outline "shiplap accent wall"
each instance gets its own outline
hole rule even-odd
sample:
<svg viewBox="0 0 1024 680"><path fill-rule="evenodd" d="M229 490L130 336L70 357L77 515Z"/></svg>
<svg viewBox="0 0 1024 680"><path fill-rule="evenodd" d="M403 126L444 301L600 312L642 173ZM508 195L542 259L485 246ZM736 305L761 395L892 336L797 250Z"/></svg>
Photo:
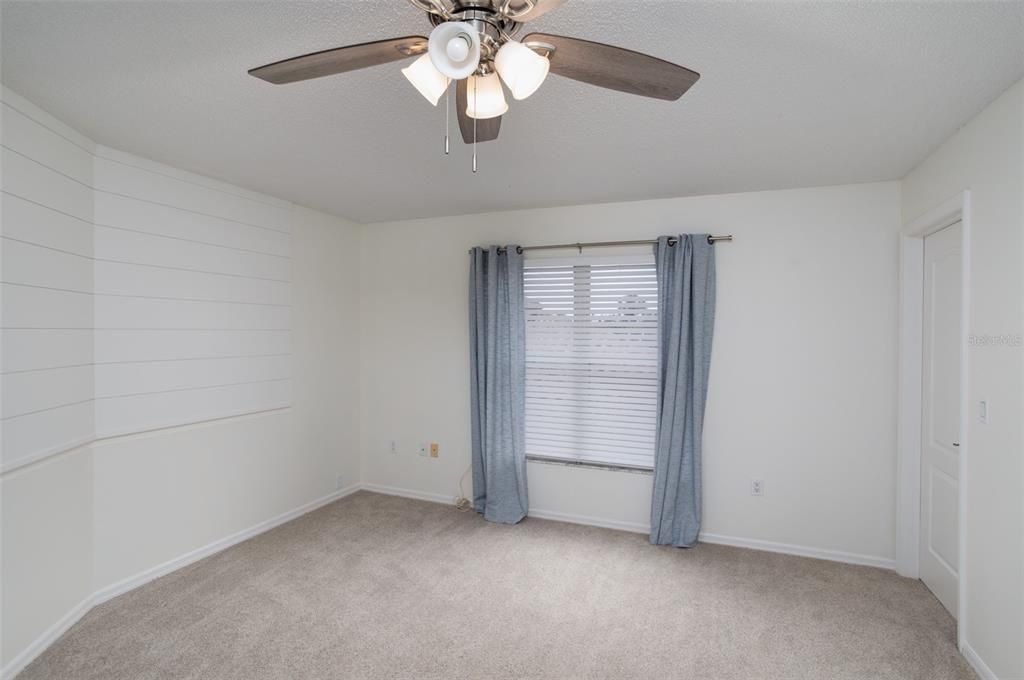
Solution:
<svg viewBox="0 0 1024 680"><path fill-rule="evenodd" d="M288 406L291 397L289 204L151 163L101 146L95 158L95 370L97 435L101 437Z"/></svg>
<svg viewBox="0 0 1024 680"><path fill-rule="evenodd" d="M93 143L5 89L2 104L2 158L3 200L0 238L3 242L2 288L2 400L2 470L7 470L84 443L94 438L93 315Z"/></svg>
<svg viewBox="0 0 1024 680"><path fill-rule="evenodd" d="M291 401L290 239L289 204L97 145L8 91L3 92L3 332L2 470L11 469L97 438L286 407Z"/></svg>

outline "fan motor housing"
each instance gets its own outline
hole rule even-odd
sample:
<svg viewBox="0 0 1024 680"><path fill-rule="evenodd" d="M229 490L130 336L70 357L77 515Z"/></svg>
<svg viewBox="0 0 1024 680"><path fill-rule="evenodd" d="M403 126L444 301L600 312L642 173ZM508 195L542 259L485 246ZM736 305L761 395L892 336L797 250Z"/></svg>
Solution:
<svg viewBox="0 0 1024 680"><path fill-rule="evenodd" d="M489 3L477 3L469 4L457 3L456 8L451 12L452 20L466 23L473 27L481 37L481 61L491 61L506 37L511 37L520 30L521 24L504 17L491 8ZM427 12L427 16L431 24L435 27L447 21L436 14Z"/></svg>

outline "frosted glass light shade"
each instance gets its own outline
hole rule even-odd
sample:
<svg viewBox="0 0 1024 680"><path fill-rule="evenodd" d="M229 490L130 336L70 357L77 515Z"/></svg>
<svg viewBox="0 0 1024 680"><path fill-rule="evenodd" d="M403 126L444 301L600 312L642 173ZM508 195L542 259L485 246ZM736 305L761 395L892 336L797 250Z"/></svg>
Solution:
<svg viewBox="0 0 1024 680"><path fill-rule="evenodd" d="M447 21L439 24L432 30L428 42L428 52L435 68L447 77L458 80L468 77L477 69L480 59L480 35L474 27L464 22Z"/></svg>
<svg viewBox="0 0 1024 680"><path fill-rule="evenodd" d="M466 112L469 117L479 119L487 119L503 115L508 109L499 77L495 72L482 76L472 76L468 79L467 88L467 107Z"/></svg>
<svg viewBox="0 0 1024 680"><path fill-rule="evenodd" d="M538 54L520 42L508 41L500 48L495 59L495 67L516 100L521 100L527 98L537 90L544 81L549 71L550 63L548 59Z"/></svg>
<svg viewBox="0 0 1024 680"><path fill-rule="evenodd" d="M435 68L428 54L424 54L407 67L402 69L402 73L409 81L432 105L436 106L440 97L445 91L450 83L449 79Z"/></svg>

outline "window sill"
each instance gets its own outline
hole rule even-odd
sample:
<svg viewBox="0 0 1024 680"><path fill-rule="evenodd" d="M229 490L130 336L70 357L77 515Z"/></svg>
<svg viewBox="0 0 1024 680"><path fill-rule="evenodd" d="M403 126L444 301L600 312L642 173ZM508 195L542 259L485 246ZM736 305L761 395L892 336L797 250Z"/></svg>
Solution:
<svg viewBox="0 0 1024 680"><path fill-rule="evenodd" d="M586 461L578 461L541 457L527 456L527 462L549 465L603 470L617 472L623 472L635 474L649 475L653 475L653 469L649 468L626 466L607 463L601 463Z"/></svg>

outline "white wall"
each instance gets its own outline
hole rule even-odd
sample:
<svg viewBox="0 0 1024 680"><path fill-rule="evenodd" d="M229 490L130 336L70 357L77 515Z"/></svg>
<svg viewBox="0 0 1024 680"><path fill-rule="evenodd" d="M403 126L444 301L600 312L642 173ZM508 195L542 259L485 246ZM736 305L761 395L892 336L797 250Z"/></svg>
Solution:
<svg viewBox="0 0 1024 680"><path fill-rule="evenodd" d="M94 162L94 318L96 435L104 437L284 407L291 403L290 310L290 204L98 146Z"/></svg>
<svg viewBox="0 0 1024 680"><path fill-rule="evenodd" d="M359 483L358 428L358 228L349 222L100 147L82 137L8 90L3 91L3 280L48 287L12 294L25 286L3 286L3 453L44 453L31 462L22 457L0 477L2 501L2 663L7 673L88 608L95 592L102 595L163 564ZM30 431L12 426L40 399L63 398L80 384L90 409L74 439L50 422ZM265 376L288 387L268 394L252 383L203 401L207 379L235 376L241 383L257 371L279 371ZM207 361L199 371L181 369L213 349L224 355L282 354L267 362ZM189 394L189 400L138 404L115 397L132 384L142 392ZM92 391L100 404L111 396L120 406L98 417L100 441L75 447L76 442L94 437ZM261 412L122 436L118 433L252 411ZM140 296L189 298L159 302L134 310L122 306ZM81 376L52 369L73 359L86 367ZM114 341L117 327L147 334L145 338ZM173 336L193 327L203 343ZM22 205L21 195L61 212ZM140 359L135 371L108 372ZM116 302L92 304L93 292ZM73 256L45 247L82 250ZM69 263L89 263L81 273ZM164 362L178 368L161 372ZM42 241L27 247L21 240Z"/></svg>
<svg viewBox="0 0 1024 680"><path fill-rule="evenodd" d="M802 549L814 554L889 566L894 555L897 248L898 226L967 187L974 198L972 333L1021 333L1021 223L1022 87L1018 84L907 178L905 184L887 183L573 207L357 226L340 219L289 205L292 407L97 441L2 474L2 663L6 666L97 592L360 480L372 486L450 500L469 464L466 249L491 242L531 244L648 237L681 232L733 233L737 241L717 246L719 281L718 313L705 437L705 538ZM5 90L2 281L48 287L12 295L13 285L2 286L3 451L41 451L49 436L57 449L92 435L92 406L78 429L36 428L26 441L13 425L28 399L93 389L91 375L52 371L81 354L81 363L92 362L91 334L56 329L91 325L93 314L51 283L32 279L46 272L75 277L76 267L29 261L17 229L58 248L51 257L92 262L94 212L115 219L115 207L77 200L107 161L84 162L86 151L281 208L274 200L100 148ZM971 351L971 396L993 402L993 423L971 429L968 563L969 643L1000 678L1020 675L1022 578L1021 431L1021 349L987 347ZM648 524L649 475L529 463L531 503L534 513L643 531ZM278 303L281 293L253 280L224 294L264 296L236 300ZM141 229L162 228L164 211L154 208L133 222ZM209 236L212 223L190 218L171 225ZM419 442L440 442L439 460L417 456ZM157 203L196 200L165 186ZM40 383L17 389L16 371L29 369ZM766 496L749 496L752 478L765 479ZM10 197L24 191L59 213ZM24 155L61 169L56 175L38 170ZM75 284L100 285L106 279L91 274ZM47 332L22 332L35 322Z"/></svg>
<svg viewBox="0 0 1024 680"><path fill-rule="evenodd" d="M95 438L284 407L291 402L290 315L290 204L95 145L13 93L5 93L3 131L5 277L2 283L6 318L3 330L5 362L2 470L10 469Z"/></svg>
<svg viewBox="0 0 1024 680"><path fill-rule="evenodd" d="M3 91L3 190L2 237L4 245L3 284L4 325L0 331L3 359L3 433L0 469L5 470L90 440L94 437L93 312L93 143L13 94Z"/></svg>
<svg viewBox="0 0 1024 680"><path fill-rule="evenodd" d="M362 241L362 443L364 480L372 485L410 490L432 497L453 498L469 461L467 310L468 248L483 243L533 244L644 238L679 232L733 233L736 242L717 245L718 305L705 436L705 530L708 540L751 540L794 545L876 564L891 565L895 538L895 403L899 184L888 183L572 207L366 225ZM649 475L529 463L531 513L589 520L642 531L649 523ZM416 444L434 440L442 446L439 460L419 457ZM765 480L766 496L751 497L749 484L754 477ZM392 439L398 443L398 455L389 453Z"/></svg>
<svg viewBox="0 0 1024 680"><path fill-rule="evenodd" d="M965 628L966 643L997 678L1024 678L1024 496L1021 492L1024 487L1024 351L1020 339L1024 334L1024 80L1013 86L918 166L903 180L902 219L908 223L966 189L971 191L970 304L969 335L1016 338L1009 343L981 344L969 347L967 393L972 410L968 419L967 495L965 577L966 581ZM979 423L975 409L982 398L989 401L991 413L988 425Z"/></svg>
<svg viewBox="0 0 1024 680"><path fill-rule="evenodd" d="M94 444L95 546L94 590L101 590L148 569L359 481L357 385L359 344L353 321L358 317L358 231L344 221L296 206L292 210L294 398L293 408L106 440Z"/></svg>
<svg viewBox="0 0 1024 680"><path fill-rule="evenodd" d="M3 399L0 411L0 459L5 465L39 459L35 464L1 474L0 486L0 537L2 541L2 606L0 610L0 665L4 665L41 633L81 604L92 593L92 454L84 447L54 458L40 458L94 438L92 356L92 199L92 142L9 91L3 89L0 109L3 150L0 243L3 249L0 318L0 382Z"/></svg>

